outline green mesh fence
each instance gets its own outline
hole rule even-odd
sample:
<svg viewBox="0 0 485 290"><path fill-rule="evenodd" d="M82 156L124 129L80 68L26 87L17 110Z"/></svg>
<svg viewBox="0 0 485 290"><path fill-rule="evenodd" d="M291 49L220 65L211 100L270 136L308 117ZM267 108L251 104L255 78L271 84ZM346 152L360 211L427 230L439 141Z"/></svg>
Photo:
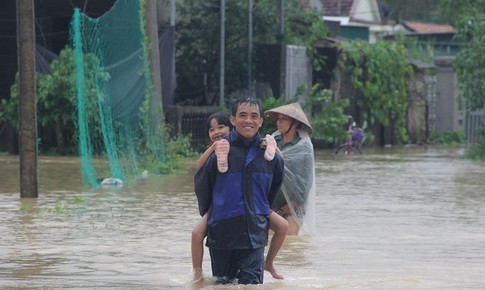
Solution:
<svg viewBox="0 0 485 290"><path fill-rule="evenodd" d="M118 0L108 13L96 19L91 18L76 9L71 24L71 36L76 65L78 133L83 181L93 186L98 186L97 177L115 177L126 181L137 177L144 171L155 171L166 162L166 157L163 136L163 115L161 101L156 96L151 82L148 58L147 40L144 21L144 1L128 0Z"/></svg>

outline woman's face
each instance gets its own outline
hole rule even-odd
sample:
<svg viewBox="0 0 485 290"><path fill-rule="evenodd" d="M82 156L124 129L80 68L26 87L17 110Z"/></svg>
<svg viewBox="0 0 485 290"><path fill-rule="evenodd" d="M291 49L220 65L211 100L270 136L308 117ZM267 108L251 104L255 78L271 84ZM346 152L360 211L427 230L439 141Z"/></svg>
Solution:
<svg viewBox="0 0 485 290"><path fill-rule="evenodd" d="M228 134L229 134L230 130L229 126L223 125L224 124L219 124L216 118L213 118L210 122L210 127L208 132L209 136L209 139L213 142L220 140Z"/></svg>
<svg viewBox="0 0 485 290"><path fill-rule="evenodd" d="M277 128L279 132L285 133L289 130L292 124L293 118L283 114L279 114L276 121Z"/></svg>

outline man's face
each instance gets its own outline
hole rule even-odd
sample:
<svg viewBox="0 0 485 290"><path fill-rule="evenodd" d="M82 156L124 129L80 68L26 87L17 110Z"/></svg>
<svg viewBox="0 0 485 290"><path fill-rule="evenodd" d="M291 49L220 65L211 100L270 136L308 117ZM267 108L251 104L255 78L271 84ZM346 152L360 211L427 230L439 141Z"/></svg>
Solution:
<svg viewBox="0 0 485 290"><path fill-rule="evenodd" d="M257 133L263 122L263 119L260 115L259 110L259 106L253 104L247 103L243 103L239 105L235 116L231 116L230 119L232 124L237 132L243 137L247 139L253 138Z"/></svg>

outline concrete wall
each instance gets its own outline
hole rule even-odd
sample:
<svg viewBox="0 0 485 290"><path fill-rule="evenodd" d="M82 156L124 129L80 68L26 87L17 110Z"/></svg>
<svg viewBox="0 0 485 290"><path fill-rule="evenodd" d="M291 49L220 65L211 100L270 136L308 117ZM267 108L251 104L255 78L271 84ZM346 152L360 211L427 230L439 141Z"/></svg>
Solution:
<svg viewBox="0 0 485 290"><path fill-rule="evenodd" d="M311 61L307 54L307 50L305 47L289 45L286 48L285 68L284 85L284 94L287 101L294 98L298 90L301 85L307 86L305 92L302 97L304 100L311 89L312 83L312 66Z"/></svg>
<svg viewBox="0 0 485 290"><path fill-rule="evenodd" d="M435 116L436 116L435 120L434 129L438 132L442 132L459 131L463 130L463 121L461 108L458 101L457 82L456 74L451 66L445 63L438 62L436 68L436 89Z"/></svg>
<svg viewBox="0 0 485 290"><path fill-rule="evenodd" d="M272 93L276 98L284 96L286 101L294 98L299 88L302 84L306 86L307 91L302 98L305 98L312 85L312 72L313 68L310 59L307 54L307 50L305 47L288 45L287 47L280 44L261 44L257 46L256 68L257 66L257 79L258 83L271 87Z"/></svg>

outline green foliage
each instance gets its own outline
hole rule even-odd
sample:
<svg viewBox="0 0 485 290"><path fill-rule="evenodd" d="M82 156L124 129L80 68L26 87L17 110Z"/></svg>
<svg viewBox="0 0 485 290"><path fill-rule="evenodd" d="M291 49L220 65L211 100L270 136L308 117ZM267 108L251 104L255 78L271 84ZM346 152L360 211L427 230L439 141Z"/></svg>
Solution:
<svg viewBox="0 0 485 290"><path fill-rule="evenodd" d="M11 95L10 99L1 99L0 102L2 109L0 112L0 121L8 122L15 128L19 128L18 109L19 100L18 95L18 72L15 78L15 82L11 88ZM40 79L39 78L39 74L37 74L36 80Z"/></svg>
<svg viewBox="0 0 485 290"><path fill-rule="evenodd" d="M67 214L69 210L69 206L66 204L62 204L61 202L57 201L54 206L55 207L47 209L47 213L52 213L57 215L64 214L62 213ZM26 214L31 212L39 216L41 215L41 210L38 208L32 208L31 204L26 202L23 202L20 207L19 209L21 213Z"/></svg>
<svg viewBox="0 0 485 290"><path fill-rule="evenodd" d="M311 117L312 126L314 130L313 137L320 140L330 143L334 143L338 140L343 139L348 135L344 125L348 124L348 119L344 112L344 110L349 106L349 99L332 100L333 91L326 89L320 89L318 85L314 85L308 97L306 105L310 110L312 112Z"/></svg>
<svg viewBox="0 0 485 290"><path fill-rule="evenodd" d="M392 126L395 142L406 142L407 138L406 127L406 117L408 90L407 82L412 74L412 69L406 58L406 50L402 44L379 41L374 44L370 44L362 42L351 42L344 46L344 56L340 61L340 69L349 74L351 79L351 83L354 89L354 95L350 96L357 111L361 113L363 118L372 126L377 123L386 126Z"/></svg>
<svg viewBox="0 0 485 290"><path fill-rule="evenodd" d="M199 154L193 150L191 146L191 136L189 135L171 136L167 127L162 128L163 139L165 140L165 148L166 158L165 162L160 162L160 159L154 158L155 154L150 154L146 155L148 159L146 160L147 164L146 167L152 172L156 174L170 174L175 173L184 168L185 170L183 160L188 157L193 157Z"/></svg>
<svg viewBox="0 0 485 290"><path fill-rule="evenodd" d="M382 2L389 8L389 18L398 22L412 20L416 21L429 22L441 22L444 20L443 16L439 13L438 6L439 0L386 0L378 2Z"/></svg>
<svg viewBox="0 0 485 290"><path fill-rule="evenodd" d="M76 83L73 51L69 46L61 51L59 58L51 63L52 75L37 74L37 104L38 122L41 127L49 127L58 120L62 121L62 126L72 128L76 127ZM148 168L154 168L152 173L171 173L181 168L183 158L194 154L190 146L190 136L171 137L164 126L159 133L155 132L149 138L138 136L137 155L146 156L144 165ZM89 99L87 110L87 115L89 119L91 140L101 140L102 128L98 108L99 103L103 101L103 96L96 93L95 82L105 81L111 76L103 70L97 57L92 54L85 54L85 71L96 71L97 80L93 80L93 74L86 74L86 93ZM2 111L0 111L0 120L7 121L18 129L18 77L11 89L11 99L2 101ZM140 109L142 119L139 126L149 126L154 122L150 118L152 109L147 100ZM155 152L164 148L167 155L166 162L162 162L152 156L160 156L164 152ZM75 146L76 138L75 133L72 129L68 138ZM95 145L95 153L102 154L104 150ZM145 100L151 99L151 95L147 95ZM114 124L118 127L122 124ZM164 140L168 140L164 145Z"/></svg>
<svg viewBox="0 0 485 290"><path fill-rule="evenodd" d="M67 213L69 209L68 205L66 204L63 205L62 203L58 201L54 206L53 208L49 208L47 211L50 213L55 213L53 214L59 215L65 213Z"/></svg>
<svg viewBox="0 0 485 290"><path fill-rule="evenodd" d="M427 63L434 63L434 45L432 41L429 41L424 43L420 43L417 38L413 37L405 36L404 34L400 34L395 37L399 44L403 45L406 49L408 57L412 59L421 61Z"/></svg>
<svg viewBox="0 0 485 290"><path fill-rule="evenodd" d="M72 49L67 45L60 53L59 59L54 60L50 65L52 74L36 74L36 91L37 119L40 126L45 128L54 125L58 122L61 127L71 129L70 131L73 135L76 117L75 113L76 103L76 86L74 58ZM18 128L18 106L19 102L18 73L14 83L11 87L11 98L8 100L2 100L2 105L4 109L0 114L0 120L7 121L12 124L15 128ZM98 80L108 79L109 75L101 70L98 59L93 54L87 54L85 60L85 68L99 71ZM86 93L90 99L94 99L98 97L95 91L95 80L88 76L87 83ZM91 106L87 108L87 115L92 119L96 119L98 109L94 101ZM101 130L98 121L92 123L99 125L92 128L94 134L99 134ZM73 136L69 136L69 140L74 147L76 141Z"/></svg>
<svg viewBox="0 0 485 290"><path fill-rule="evenodd" d="M432 131L430 135L430 141L433 143L437 144L441 144L451 146L460 146L463 144L464 138L464 132L460 131L461 132L454 132L452 131L439 133L441 132Z"/></svg>
<svg viewBox="0 0 485 290"><path fill-rule="evenodd" d="M179 14L177 25L177 66L185 68L177 75L178 87L185 88L183 94L203 95L207 87L208 94L214 94L218 92L219 76L220 20L220 1L216 0L205 1L189 0L176 7ZM225 26L226 36L225 57L226 65L225 78L227 91L233 91L237 88L244 86L247 82L245 82L243 76L247 74L247 64L244 64L244 51L247 55L247 44L245 38L247 24L243 6L247 1L226 1L226 21Z"/></svg>
<svg viewBox="0 0 485 290"><path fill-rule="evenodd" d="M177 78L179 88L185 88L181 95L192 95L201 96L205 94L218 94L219 89L220 53L220 0L214 0L201 1L195 0L187 0L180 3L177 9L178 13L177 32L177 66L185 68L179 71ZM325 26L319 14L314 11L302 8L297 0L285 1L285 36L280 36L280 22L279 1L271 0L254 1L252 10L253 28L253 43L280 43L282 40L288 44L300 45L310 47L317 41L324 38L326 34ZM226 1L225 18L225 90L229 96L233 92L241 91L247 87L248 55L248 1Z"/></svg>
<svg viewBox="0 0 485 290"><path fill-rule="evenodd" d="M20 209L19 208L20 212L25 213L29 211L30 209L30 205L27 203L22 203Z"/></svg>
<svg viewBox="0 0 485 290"><path fill-rule="evenodd" d="M42 215L41 214L41 210L38 208L33 208L31 204L27 202L22 202L22 203L19 209L22 214L33 213L38 216Z"/></svg>
<svg viewBox="0 0 485 290"><path fill-rule="evenodd" d="M316 52L315 44L322 40L329 35L329 31L322 19L321 13L312 9L302 9L301 4L297 1L285 1L285 29L284 42L287 44L305 46L309 51L315 71L319 71L325 66L325 59Z"/></svg>
<svg viewBox="0 0 485 290"><path fill-rule="evenodd" d="M483 56L485 52L485 0L463 0L459 1L451 0L440 0L440 9L443 15L452 22L456 32L455 39L462 44L455 60L454 65L456 70L461 96L465 101L467 111L483 108L485 101L485 64Z"/></svg>
<svg viewBox="0 0 485 290"><path fill-rule="evenodd" d="M451 23L456 29L463 24L459 23L470 17L476 17L485 12L485 0L462 0L458 1L454 0L439 0L438 11L442 16L446 23Z"/></svg>
<svg viewBox="0 0 485 290"><path fill-rule="evenodd" d="M312 49L313 45L326 37L329 33L321 17L321 13L315 10L302 8L299 1L285 1L285 29L284 42L288 44L305 46ZM279 20L275 24L279 27ZM267 5L274 5L274 3L268 3ZM280 17L277 11L276 17ZM280 30L273 30L273 32ZM275 1L267 1L271 2Z"/></svg>
<svg viewBox="0 0 485 290"><path fill-rule="evenodd" d="M80 205L85 203L85 199L80 196L76 196L74 202L76 205Z"/></svg>
<svg viewBox="0 0 485 290"><path fill-rule="evenodd" d="M9 100L3 99L1 101L2 106L3 110L0 113L0 121L5 121L10 123L14 128L18 129L19 123L18 108L19 104L19 77L18 72L15 77L15 80L10 89L10 94L11 96ZM43 118L49 118L45 114L45 107L40 107L38 102L42 102L45 97L47 88L45 84L49 76L40 73L36 73L36 91L37 113L37 117L39 121L46 120Z"/></svg>
<svg viewBox="0 0 485 290"><path fill-rule="evenodd" d="M73 111L74 113L75 89L75 73L73 55L72 50L67 46L60 54L60 58L51 63L52 74L46 75L39 85L39 91L37 95L38 99L38 109L39 123L44 126L54 121L58 118L61 119L64 126L68 124L72 126L74 119Z"/></svg>
<svg viewBox="0 0 485 290"><path fill-rule="evenodd" d="M465 6L469 6L469 10L458 19L455 24L457 32L456 39L465 44L461 48L454 62L454 66L456 70L461 96L465 101L467 110L483 109L485 102L485 60L483 56L485 53L485 22L483 6L481 11L475 6L470 5L466 0ZM485 5L484 1L481 5Z"/></svg>

